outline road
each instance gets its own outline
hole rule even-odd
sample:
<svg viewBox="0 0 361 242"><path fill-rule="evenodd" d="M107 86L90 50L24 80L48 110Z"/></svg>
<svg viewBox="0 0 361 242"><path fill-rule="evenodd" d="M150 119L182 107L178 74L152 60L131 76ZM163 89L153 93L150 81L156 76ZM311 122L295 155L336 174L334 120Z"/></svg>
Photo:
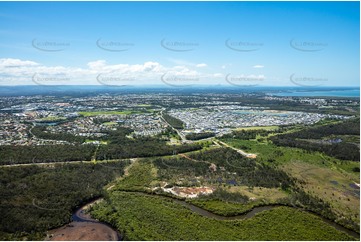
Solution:
<svg viewBox="0 0 361 242"><path fill-rule="evenodd" d="M34 165L41 166L53 166L57 164L76 163L94 163L94 162L93 158L91 161L71 161L55 162L51 162L45 163L47 162L39 163L24 163L18 164L0 165L0 168L11 167L30 166ZM219 146L224 146L232 149L236 151L242 155L249 158L255 158L258 156L255 154L251 154L244 151L240 149L237 149L221 141L217 140L213 140L214 144L218 145ZM133 157L131 158L120 159L106 160L97 160L96 163L102 163L120 161L125 160L129 160L134 161L137 159L145 158L143 157ZM190 152L178 153L178 155L185 154L192 152L191 150ZM170 156L168 155L164 155L162 156L158 156L156 157Z"/></svg>
<svg viewBox="0 0 361 242"><path fill-rule="evenodd" d="M94 161L65 161L61 162L53 162L31 163L24 163L16 164L4 165L0 165L0 168L9 167L26 166L30 166L34 165L41 166L52 166L58 164L76 163L94 163ZM122 160L130 160L128 159L117 159L113 160L98 160L97 163L101 162L103 163L108 162L112 162Z"/></svg>
<svg viewBox="0 0 361 242"><path fill-rule="evenodd" d="M163 118L163 109L160 113L160 118L170 127L181 137L182 143L192 143L192 141L187 140L184 134L183 134L177 129L176 129Z"/></svg>
<svg viewBox="0 0 361 242"><path fill-rule="evenodd" d="M221 141L217 140L218 141L214 140L213 142L218 145L222 145L232 149L236 151L242 155L248 158L255 158L258 156L255 154L247 153L244 151L240 149L235 148Z"/></svg>
<svg viewBox="0 0 361 242"><path fill-rule="evenodd" d="M90 163L94 164L94 160L90 160L92 161L69 161L55 162L51 162L45 163L47 162L41 163L24 163L16 164L0 165L0 168L12 167L31 166L35 165L40 166L53 166L57 164L77 163ZM110 162L122 161L129 160L133 163L136 159L140 159L145 158L147 157L134 157L132 158L117 159L107 160L96 160L97 165L98 164ZM153 157L162 157L169 156L169 154L164 154L166 155L156 156ZM191 152L193 151L188 151L190 152L179 153L176 155L182 154L186 154Z"/></svg>

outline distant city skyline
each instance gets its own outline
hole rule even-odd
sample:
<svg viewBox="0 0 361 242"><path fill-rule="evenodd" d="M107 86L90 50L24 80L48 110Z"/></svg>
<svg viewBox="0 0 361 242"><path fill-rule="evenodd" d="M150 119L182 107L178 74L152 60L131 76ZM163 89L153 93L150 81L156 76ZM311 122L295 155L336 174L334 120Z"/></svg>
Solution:
<svg viewBox="0 0 361 242"><path fill-rule="evenodd" d="M360 2L353 2L0 2L0 86L17 85L95 85L120 86L161 85L180 87L196 85L219 85L248 87L261 86L296 86L307 87L330 86L360 86L360 14Z"/></svg>

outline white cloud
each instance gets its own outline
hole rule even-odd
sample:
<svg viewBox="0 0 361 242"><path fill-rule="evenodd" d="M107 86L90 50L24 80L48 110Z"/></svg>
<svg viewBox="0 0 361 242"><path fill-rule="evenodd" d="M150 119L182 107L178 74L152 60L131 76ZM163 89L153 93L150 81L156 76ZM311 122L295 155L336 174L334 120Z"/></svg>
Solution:
<svg viewBox="0 0 361 242"><path fill-rule="evenodd" d="M198 64L195 66L200 68L203 67L207 67L207 64L203 63L199 63L201 64Z"/></svg>
<svg viewBox="0 0 361 242"><path fill-rule="evenodd" d="M164 67L160 64L156 62L151 62L151 61L140 64L128 65L130 64L119 64L111 65L106 63L106 61L102 60L97 60L99 61L90 62L86 65L88 66L90 70L94 70L98 72L108 72L129 73L142 74L147 73L158 73L163 71L167 68Z"/></svg>
<svg viewBox="0 0 361 242"><path fill-rule="evenodd" d="M106 61L104 60L96 60L98 61L90 62L86 65L91 69L95 69L96 70L101 69L106 65Z"/></svg>
<svg viewBox="0 0 361 242"><path fill-rule="evenodd" d="M163 66L156 62L145 62L142 68L142 71L151 72L159 72L163 70L164 68Z"/></svg>
<svg viewBox="0 0 361 242"><path fill-rule="evenodd" d="M139 64L110 64L103 60L99 60L88 62L85 68L76 67L54 66L48 66L31 61L17 59L5 58L0 60L0 85L30 85L37 84L41 81L34 82L34 77L40 80L52 79L47 84L81 84L98 85L99 81L97 78L100 74L103 81L108 77L113 80L118 78L122 80L123 77L138 81L132 84L146 83L156 83L153 81L160 81L160 77L165 73L174 73L175 75L192 76L201 76L202 74L197 72L192 66L185 66L179 65L168 67L166 67L157 62L149 61ZM60 80L62 82L56 83L56 80Z"/></svg>
<svg viewBox="0 0 361 242"><path fill-rule="evenodd" d="M38 63L31 61L26 60L24 61L19 59L3 58L1 59L0 60L0 68L5 67L22 67L31 66L35 66L39 65Z"/></svg>
<svg viewBox="0 0 361 242"><path fill-rule="evenodd" d="M264 66L262 65L254 65L253 68L264 68Z"/></svg>
<svg viewBox="0 0 361 242"><path fill-rule="evenodd" d="M147 61L143 63L134 64L114 63L109 63L105 60L96 60L88 62L85 67L53 66L46 65L28 60L13 59L9 58L0 59L0 85L70 85L129 85L162 84L162 76L166 75L166 78L170 79L177 83L183 80L197 80L196 84L212 84L224 80L226 73L219 72L203 71L202 67L206 67L206 63L202 63L191 65L185 65L180 63L172 66L165 66L157 62L151 61ZM259 75L257 76L245 76L251 78L264 79L264 76ZM229 63L223 66L226 67L231 65ZM189 82L183 81L188 84Z"/></svg>

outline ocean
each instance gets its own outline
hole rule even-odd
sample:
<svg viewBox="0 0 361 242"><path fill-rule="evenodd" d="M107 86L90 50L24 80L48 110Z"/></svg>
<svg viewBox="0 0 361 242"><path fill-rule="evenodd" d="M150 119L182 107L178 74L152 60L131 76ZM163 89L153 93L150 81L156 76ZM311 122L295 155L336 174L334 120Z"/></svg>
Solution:
<svg viewBox="0 0 361 242"><path fill-rule="evenodd" d="M360 97L360 90L358 89L349 89L347 90L332 90L312 91L294 91L286 92L272 93L273 95L280 96L285 96L304 97L308 97L306 96L313 97L319 97L317 96L324 97Z"/></svg>

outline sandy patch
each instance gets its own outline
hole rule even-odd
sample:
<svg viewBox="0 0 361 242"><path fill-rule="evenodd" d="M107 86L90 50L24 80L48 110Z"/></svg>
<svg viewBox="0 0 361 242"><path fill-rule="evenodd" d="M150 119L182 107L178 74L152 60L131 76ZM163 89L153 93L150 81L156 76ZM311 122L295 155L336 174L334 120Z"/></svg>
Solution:
<svg viewBox="0 0 361 242"><path fill-rule="evenodd" d="M72 222L72 223L56 229L49 231L47 240L54 241L118 241L118 236L116 232L104 224L88 222Z"/></svg>

